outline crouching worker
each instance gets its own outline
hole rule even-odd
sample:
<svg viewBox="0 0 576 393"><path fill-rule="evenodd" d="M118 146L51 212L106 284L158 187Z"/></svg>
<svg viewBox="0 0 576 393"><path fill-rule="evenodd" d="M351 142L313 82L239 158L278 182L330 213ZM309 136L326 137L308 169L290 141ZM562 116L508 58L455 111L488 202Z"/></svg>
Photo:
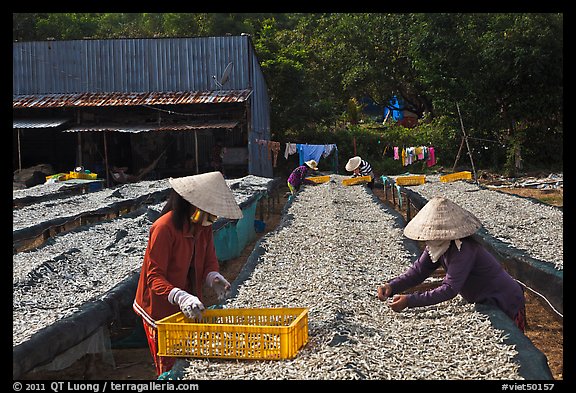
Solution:
<svg viewBox="0 0 576 393"><path fill-rule="evenodd" d="M240 219L243 215L220 171L178 178L170 178L169 182L172 188L169 198L159 217L151 226L133 307L134 311L142 318L150 350L153 357L158 375L171 370L177 358L158 356L158 341L156 321L181 311L189 318L200 318L204 309L202 298L204 284L215 290L221 301L226 297L230 289L230 284L219 272L219 265L215 250L212 223L220 216L232 219Z"/></svg>
<svg viewBox="0 0 576 393"><path fill-rule="evenodd" d="M318 171L317 162L314 160L308 160L304 164L297 167L293 170L287 180L287 184L291 194L293 197L300 188L303 183L309 182L305 180L309 170Z"/></svg>
<svg viewBox="0 0 576 393"><path fill-rule="evenodd" d="M523 287L505 271L495 257L471 236L481 227L480 221L471 213L444 197L433 197L406 226L403 234L410 239L426 242L426 247L420 256L405 273L378 287L378 298L383 301L393 295L389 307L398 313L406 307L411 308L436 304L453 298L459 293L467 302L496 306L512 319L521 331L525 332L525 300ZM445 269L445 277L439 287L420 293L400 294L404 291L421 283L441 266Z"/></svg>
<svg viewBox="0 0 576 393"><path fill-rule="evenodd" d="M372 167L368 161L364 160L358 156L350 158L345 167L348 172L352 172L352 177L366 176L370 176L371 180L366 184L371 190L374 186L375 176Z"/></svg>

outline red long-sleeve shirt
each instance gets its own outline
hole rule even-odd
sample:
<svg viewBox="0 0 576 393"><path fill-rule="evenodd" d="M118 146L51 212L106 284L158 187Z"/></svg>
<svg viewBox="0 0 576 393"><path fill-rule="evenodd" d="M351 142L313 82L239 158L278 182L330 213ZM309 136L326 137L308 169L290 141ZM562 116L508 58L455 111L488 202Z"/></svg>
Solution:
<svg viewBox="0 0 576 393"><path fill-rule="evenodd" d="M167 296L174 287L182 289L196 296L202 301L202 289L208 273L212 271L219 271L219 267L215 249L212 226L203 226L199 224L194 224L196 233L192 236L190 224L186 222L183 231L176 230L172 222L172 212L170 211L156 220L150 228L148 244L145 253L133 307L134 311L154 326L156 321L180 311L179 306L170 304ZM195 281L194 287L187 276L192 263L195 271Z"/></svg>

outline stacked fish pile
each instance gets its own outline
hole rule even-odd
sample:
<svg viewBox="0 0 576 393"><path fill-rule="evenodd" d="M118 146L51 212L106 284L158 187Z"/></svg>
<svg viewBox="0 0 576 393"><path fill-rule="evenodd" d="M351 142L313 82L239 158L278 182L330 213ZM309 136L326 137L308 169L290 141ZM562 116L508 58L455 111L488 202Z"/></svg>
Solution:
<svg viewBox="0 0 576 393"><path fill-rule="evenodd" d="M85 304L97 301L113 288L139 271L148 239L148 232L152 223L159 214L165 202L145 205L115 219L82 226L49 239L43 246L13 255L13 346L18 345L28 340L35 333L79 311ZM130 203L148 198L151 194L166 191L169 185L166 179L122 185L116 188L34 204L13 211L13 230L24 230L32 226L40 226L57 218L77 216L91 211L106 210L115 203ZM235 184L233 192L238 205L257 193L266 191L272 179L253 176L229 181L229 185ZM17 194L22 195L23 190Z"/></svg>
<svg viewBox="0 0 576 393"><path fill-rule="evenodd" d="M52 200L47 200L29 205L13 210L13 231L24 230L33 226L40 226L44 223L52 221L64 222L66 220L71 220L81 215L85 215L92 212L109 211L115 204L146 199L156 194L165 194L169 188L169 184L166 179L155 181L147 181L128 184L115 188L106 189L96 192ZM18 190L18 197L25 195L26 190ZM29 193L38 194L37 190ZM17 192L13 192L15 199ZM40 184L39 189L45 186Z"/></svg>
<svg viewBox="0 0 576 393"><path fill-rule="evenodd" d="M366 379L522 379L515 357L518 351L504 342L505 332L494 328L488 318L458 296L441 304L395 313L376 297L376 286L404 271L416 255L407 251L397 214L377 202L374 196L363 186L346 187L341 184L343 177L335 174L330 182L303 188L286 211L285 220L277 230L269 233L260 242L263 252L250 274L238 287L236 295L223 306L231 308L258 307L309 307L309 340L294 359L278 361L250 361L187 359L183 371L184 379L297 379L320 380Z"/></svg>
<svg viewBox="0 0 576 393"><path fill-rule="evenodd" d="M516 249L524 251L533 258L547 262L559 270L563 270L563 210L556 207L543 204L533 200L499 192L481 187L471 182L461 181L446 183L440 182L438 175L427 176L427 181L426 185L411 186L410 189L418 193L427 199L437 195L444 196L475 214L480 220L490 235L508 244Z"/></svg>
<svg viewBox="0 0 576 393"><path fill-rule="evenodd" d="M146 214L154 211L158 214L163 204L149 206L150 211L144 208L120 218L81 228L53 238L42 247L31 251L18 253L13 256L13 346L17 345L29 339L33 334L78 311L85 303L96 301L104 294L140 268L153 215Z"/></svg>

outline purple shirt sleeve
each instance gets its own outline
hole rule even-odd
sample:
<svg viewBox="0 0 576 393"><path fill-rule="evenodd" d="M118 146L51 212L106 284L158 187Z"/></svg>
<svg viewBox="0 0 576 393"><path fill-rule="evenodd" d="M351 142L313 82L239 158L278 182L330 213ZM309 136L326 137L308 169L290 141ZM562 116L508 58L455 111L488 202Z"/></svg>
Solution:
<svg viewBox="0 0 576 393"><path fill-rule="evenodd" d="M520 308L525 306L525 300L522 288L502 267L495 257L475 241L469 238L464 238L459 251L453 241L445 254L440 257L439 263L433 264L427 251L423 252L416 262L402 275L389 282L392 287L393 293L401 292L420 283L442 264L446 273L441 285L434 289L419 293L410 293L408 300L408 307L416 307L436 304L455 297L459 293L468 302L494 305L500 308L509 316L513 318Z"/></svg>
<svg viewBox="0 0 576 393"><path fill-rule="evenodd" d="M395 294L402 292L421 283L432 274L435 270L441 266L440 263L433 263L427 251L425 249L420 256L408 270L403 274L394 279L389 282L392 288L392 293ZM410 293L408 299L408 307L417 307L436 304L452 298L459 292L453 288L455 284L447 272L446 277L441 285L434 289L419 293Z"/></svg>
<svg viewBox="0 0 576 393"><path fill-rule="evenodd" d="M436 304L446 301L455 297L462 289L468 277L473 264L471 262L474 258L474 251L470 246L465 249L464 244L459 252L453 241L449 248L446 252L434 266L439 267L441 261L445 271L445 276L441 284L436 288L423 292L410 294L408 300L408 307L418 307ZM427 251L424 251L425 259L432 263L431 259ZM448 257L449 263L446 262Z"/></svg>
<svg viewBox="0 0 576 393"><path fill-rule="evenodd" d="M301 184L307 173L308 168L305 164L294 169L288 178L287 181L291 184L296 188L298 188Z"/></svg>

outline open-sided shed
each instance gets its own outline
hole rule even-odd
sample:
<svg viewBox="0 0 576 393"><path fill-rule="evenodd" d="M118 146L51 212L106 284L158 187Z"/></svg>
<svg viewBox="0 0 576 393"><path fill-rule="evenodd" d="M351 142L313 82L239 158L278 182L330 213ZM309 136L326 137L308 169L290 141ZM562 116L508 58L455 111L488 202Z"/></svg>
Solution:
<svg viewBox="0 0 576 393"><path fill-rule="evenodd" d="M266 152L261 152L255 140L270 139L269 100L266 83L249 35L236 36L17 42L13 43L13 87L14 169L38 164L35 160L49 161L58 170L63 171L81 165L104 177L109 174L109 165L126 166L135 173L159 159L155 168L157 177L187 175L211 170L210 162L212 149L218 142L235 154L244 149L245 162L238 162L232 175L242 176L248 174L272 178L272 166ZM234 162L234 157L227 157L228 161Z"/></svg>

